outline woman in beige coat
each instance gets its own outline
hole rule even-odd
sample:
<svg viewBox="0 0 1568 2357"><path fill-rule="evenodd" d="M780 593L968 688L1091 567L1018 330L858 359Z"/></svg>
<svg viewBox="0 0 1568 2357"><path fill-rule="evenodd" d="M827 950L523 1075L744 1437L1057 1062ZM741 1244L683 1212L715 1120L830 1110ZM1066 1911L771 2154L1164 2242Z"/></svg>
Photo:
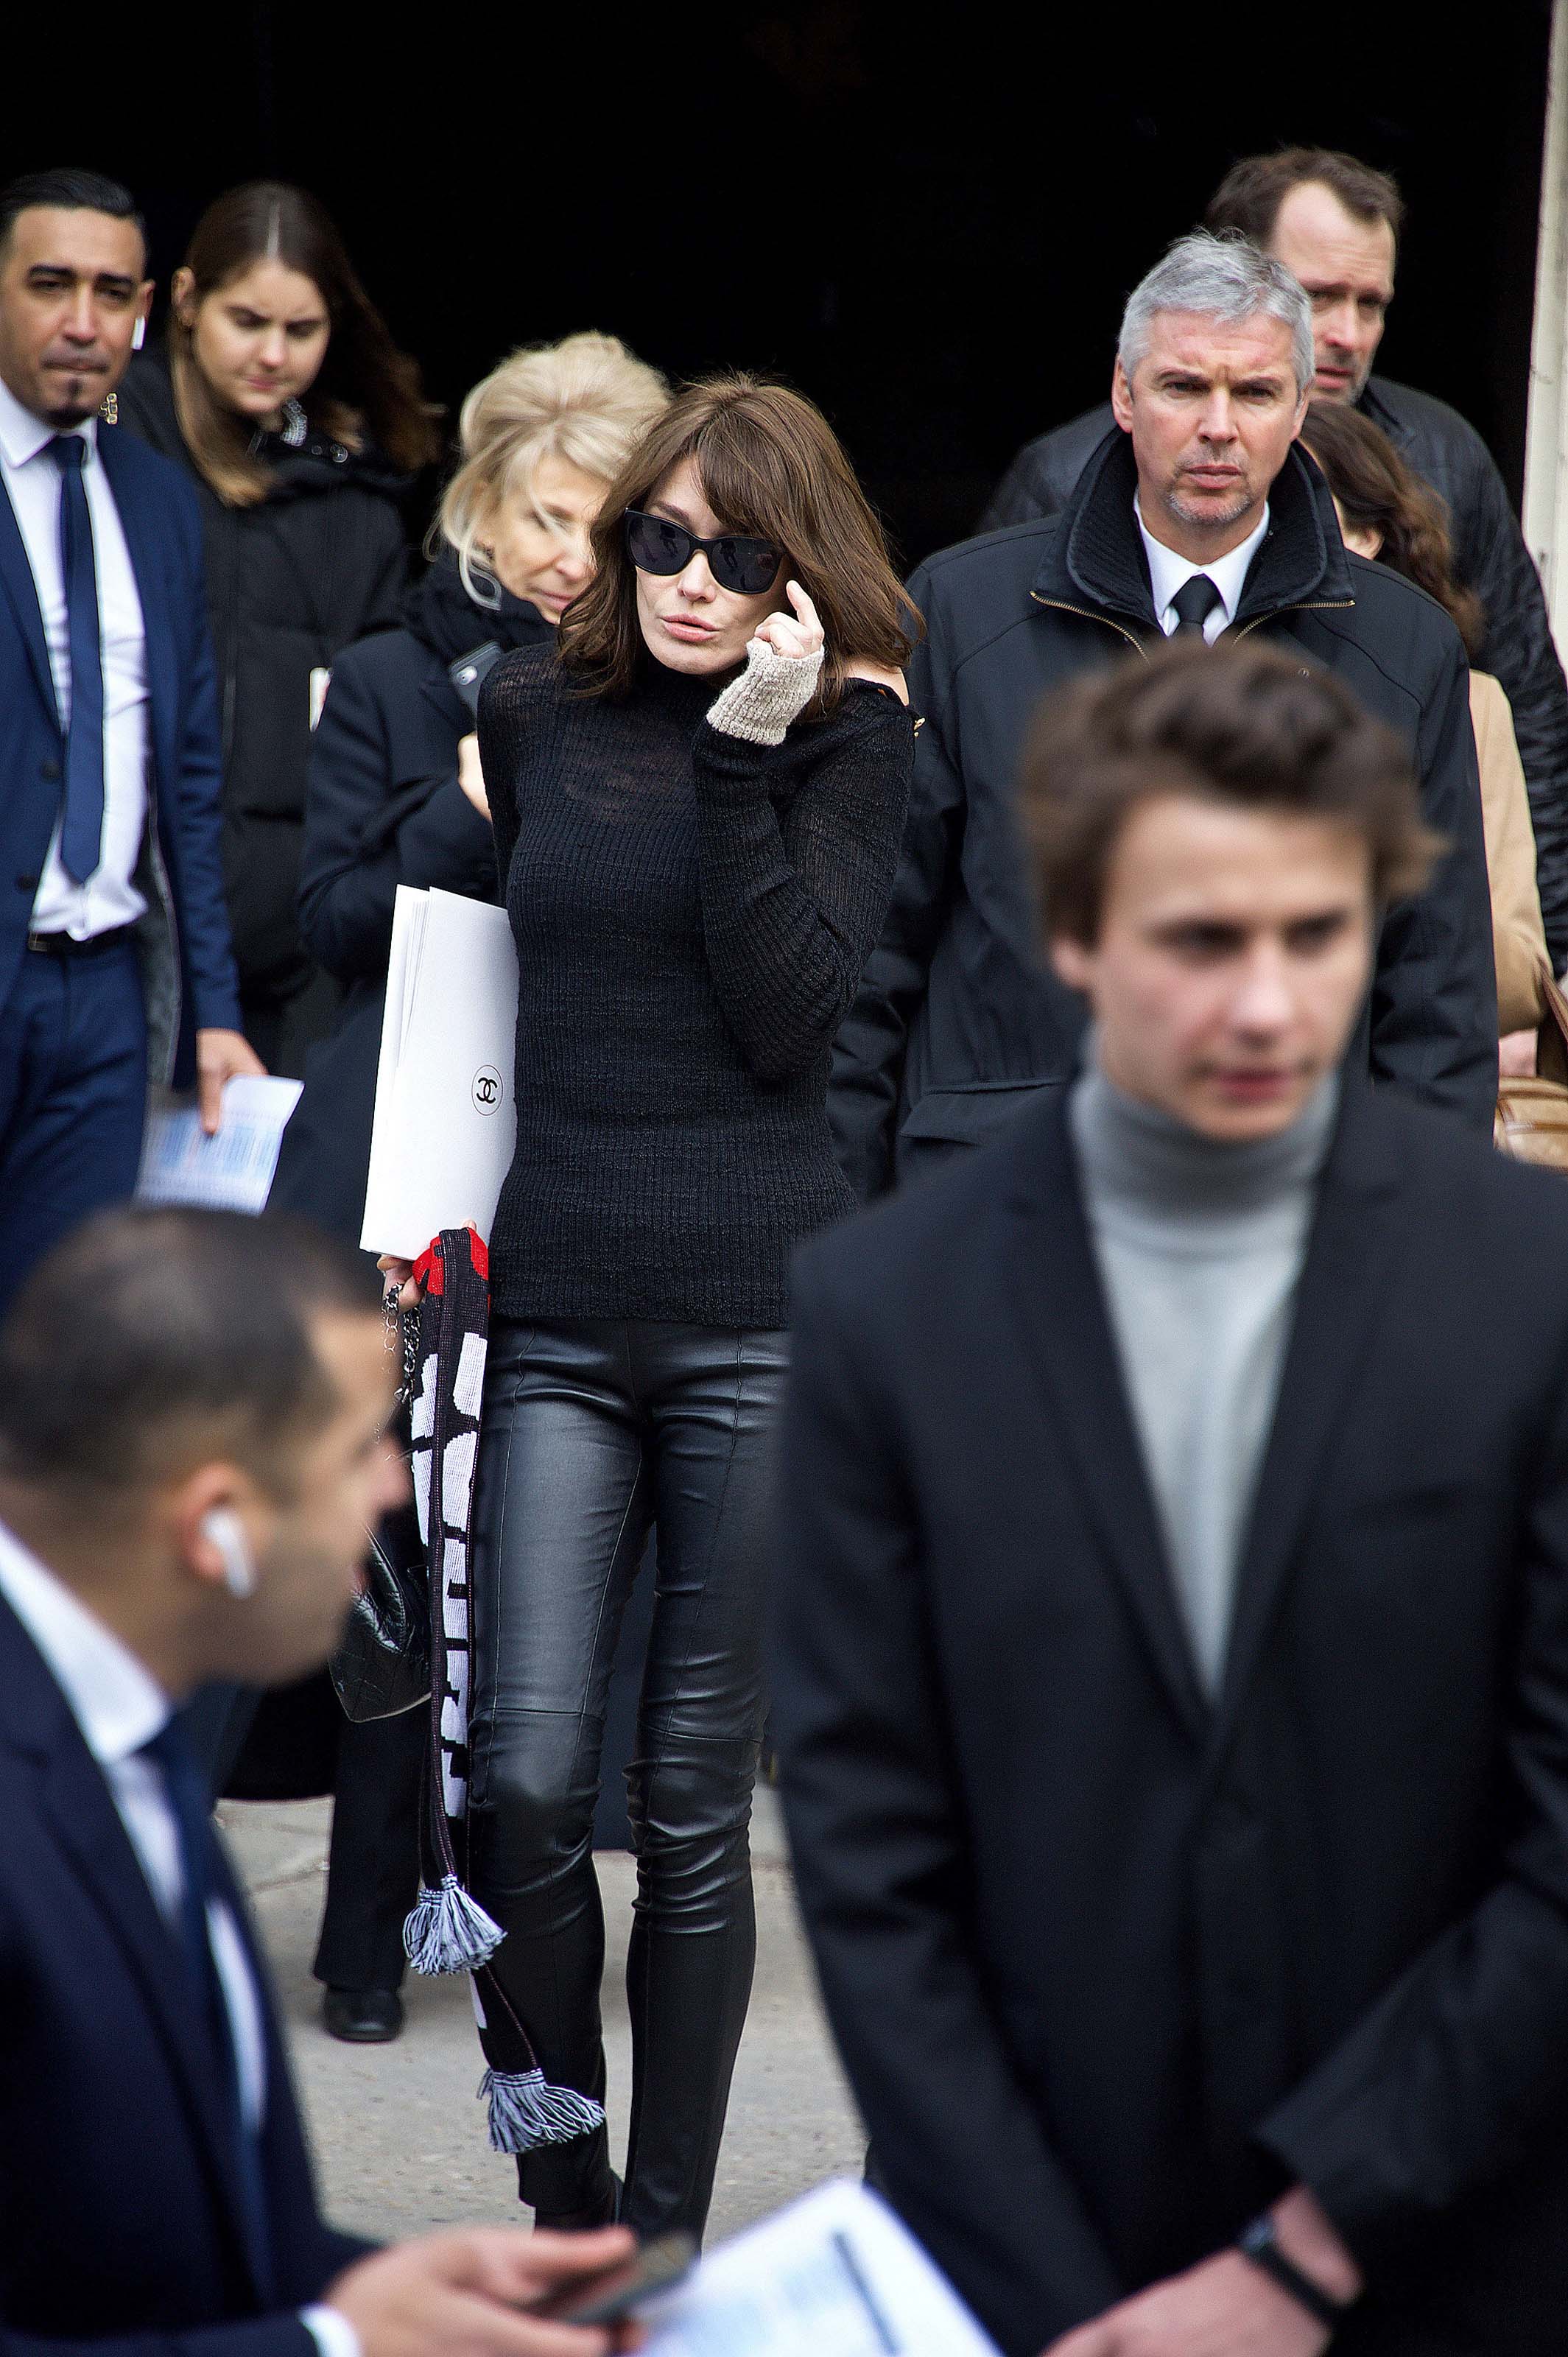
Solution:
<svg viewBox="0 0 1568 2357"><path fill-rule="evenodd" d="M1301 438L1330 485L1347 547L1403 574L1446 608L1472 651L1482 641L1484 627L1479 601L1454 578L1450 541L1442 504L1433 490L1413 473L1381 430L1352 407L1336 403L1314 403ZM1541 978L1550 969L1535 877L1535 849L1527 793L1507 695L1491 673L1471 671L1471 710L1477 756L1493 918L1502 1070L1514 1075L1534 1071L1535 1029L1544 1012Z"/></svg>

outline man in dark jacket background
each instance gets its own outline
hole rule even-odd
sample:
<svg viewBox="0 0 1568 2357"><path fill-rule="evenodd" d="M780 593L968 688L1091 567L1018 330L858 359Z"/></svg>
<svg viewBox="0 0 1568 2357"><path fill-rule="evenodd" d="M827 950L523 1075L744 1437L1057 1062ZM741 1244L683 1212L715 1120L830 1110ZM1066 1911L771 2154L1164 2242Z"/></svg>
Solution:
<svg viewBox="0 0 1568 2357"><path fill-rule="evenodd" d="M1536 839L1538 881L1548 942L1557 971L1568 964L1568 694L1539 576L1498 469L1477 432L1449 404L1371 371L1391 298L1404 203L1391 177L1337 151L1301 147L1240 159L1226 176L1206 211L1207 227L1245 234L1293 271L1312 296L1316 361L1313 397L1353 402L1390 437L1411 466L1441 494L1449 512L1457 576L1481 597L1488 636L1478 663L1500 678L1509 701L1529 791ZM981 521L982 532L1062 511L1085 463L1112 423L1109 405L1102 405L1029 443L1019 452Z"/></svg>
<svg viewBox="0 0 1568 2357"><path fill-rule="evenodd" d="M905 848L888 920L835 1051L832 1114L840 1154L856 1191L868 1200L920 1163L985 1140L1036 1092L1070 1076L1082 1024L1081 1003L1038 963L1031 894L1013 809L1016 764L1033 710L1049 688L1158 643L1162 631L1263 632L1339 677L1411 746L1427 822L1451 846L1420 901L1385 915L1358 1052L1374 1078L1452 1112L1489 1135L1497 1082L1496 1002L1488 892L1464 649L1451 620L1408 581L1345 552L1326 486L1295 445L1314 369L1310 303L1294 276L1245 241L1197 232L1179 242L1129 298L1115 378L1115 425L1095 451L1061 520L1022 525L937 554L910 581L929 630L909 668L912 702L923 717Z"/></svg>

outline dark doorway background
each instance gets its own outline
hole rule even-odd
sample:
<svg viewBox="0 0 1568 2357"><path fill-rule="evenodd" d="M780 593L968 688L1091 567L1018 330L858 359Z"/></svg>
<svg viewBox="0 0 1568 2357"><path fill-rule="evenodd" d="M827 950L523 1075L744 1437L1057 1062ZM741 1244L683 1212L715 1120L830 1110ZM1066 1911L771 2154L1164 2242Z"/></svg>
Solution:
<svg viewBox="0 0 1568 2357"><path fill-rule="evenodd" d="M146 208L162 285L202 204L226 185L264 173L306 183L337 212L371 289L451 415L467 386L513 344L599 325L677 376L734 363L784 372L829 410L908 561L965 533L1017 444L1103 395L1122 297L1168 238L1194 221L1213 182L1236 154L1298 139L1345 146L1398 174L1412 213L1384 357L1389 372L1442 394L1472 417L1520 490L1549 12L1548 0L1509 0L1461 41L1416 7L1319 5L1270 33L1266 9L1221 17L1096 7L915 11L842 1L782 9L765 3L687 15L664 9L470 7L353 14L268 6L77 14L70 35L26 63L10 41L0 126L6 173L54 162L91 163L133 184Z"/></svg>

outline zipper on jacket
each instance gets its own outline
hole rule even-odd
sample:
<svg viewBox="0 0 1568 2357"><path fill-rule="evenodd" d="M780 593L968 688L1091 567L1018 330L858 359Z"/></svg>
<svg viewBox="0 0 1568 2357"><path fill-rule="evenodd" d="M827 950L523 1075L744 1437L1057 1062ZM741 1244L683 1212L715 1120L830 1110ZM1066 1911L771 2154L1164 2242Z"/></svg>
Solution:
<svg viewBox="0 0 1568 2357"><path fill-rule="evenodd" d="M1147 661L1147 649L1135 633L1101 613L1070 605L1061 600L1045 597L1031 589L1030 597L1044 608L1064 611L1103 625L1118 632Z"/></svg>
<svg viewBox="0 0 1568 2357"><path fill-rule="evenodd" d="M1348 610L1353 608L1355 601L1352 597L1341 600L1300 601L1256 617L1243 625L1230 627L1238 639L1265 623L1278 619L1283 615L1297 611L1333 610Z"/></svg>
<svg viewBox="0 0 1568 2357"><path fill-rule="evenodd" d="M173 955L172 968L173 1001L166 1068L163 1076L163 1086L172 1087L183 1023L184 1002L182 947L176 905L162 850L159 834L156 783L152 783L149 794L149 847L155 880L168 931Z"/></svg>
<svg viewBox="0 0 1568 2357"><path fill-rule="evenodd" d="M239 664L239 574L241 559L238 520L226 516L228 547L225 594L228 620L224 673L221 684L221 734L222 767L226 778L231 765L237 721L237 678Z"/></svg>
<svg viewBox="0 0 1568 2357"><path fill-rule="evenodd" d="M1230 626L1230 630L1221 635L1234 635L1237 639L1285 614L1298 611L1348 610L1354 608L1355 599L1299 601L1255 617L1245 624ZM1148 661L1148 646L1132 631L1104 614L1069 604L1065 601L1043 597L1031 590L1031 598L1045 608L1067 612L1101 624L1118 632Z"/></svg>

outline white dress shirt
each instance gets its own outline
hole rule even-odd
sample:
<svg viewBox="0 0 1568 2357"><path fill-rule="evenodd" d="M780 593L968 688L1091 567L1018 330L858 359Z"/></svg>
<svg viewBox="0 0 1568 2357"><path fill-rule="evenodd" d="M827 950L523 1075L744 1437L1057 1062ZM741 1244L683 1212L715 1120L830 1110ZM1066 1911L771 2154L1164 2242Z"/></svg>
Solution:
<svg viewBox="0 0 1568 2357"><path fill-rule="evenodd" d="M19 1619L59 1687L105 1782L158 1908L177 1943L184 1884L179 1835L159 1767L143 1750L172 1716L168 1698L140 1660L0 1523L0 1593ZM261 1999L232 1912L221 1900L210 1901L207 1926L234 2043L243 2115L250 2133L259 2134L266 2108L266 2058ZM346 2317L336 2310L313 2307L300 2312L323 2357L360 2357L359 2337Z"/></svg>
<svg viewBox="0 0 1568 2357"><path fill-rule="evenodd" d="M80 885L69 876L59 856L59 821L55 829L34 901L32 926L83 940L135 921L147 906L133 881L140 858L146 821L148 730L146 653L143 614L124 534L97 449L98 420L92 417L75 430L88 447L82 472L91 530L98 593L103 694L104 820L100 866ZM0 473L19 528L36 587L61 726L68 725L71 694L67 603L60 549L61 475L48 447L58 429L26 408L0 380Z"/></svg>
<svg viewBox="0 0 1568 2357"><path fill-rule="evenodd" d="M1211 644L1236 617L1251 562L1269 528L1269 508L1266 501L1259 522L1248 538L1222 557L1201 565L1180 555L1153 537L1146 526L1135 494L1134 511L1149 568L1155 610L1162 630L1168 637L1176 630L1178 619L1172 602L1189 579L1201 573L1212 582L1220 598L1202 625L1206 643Z"/></svg>

